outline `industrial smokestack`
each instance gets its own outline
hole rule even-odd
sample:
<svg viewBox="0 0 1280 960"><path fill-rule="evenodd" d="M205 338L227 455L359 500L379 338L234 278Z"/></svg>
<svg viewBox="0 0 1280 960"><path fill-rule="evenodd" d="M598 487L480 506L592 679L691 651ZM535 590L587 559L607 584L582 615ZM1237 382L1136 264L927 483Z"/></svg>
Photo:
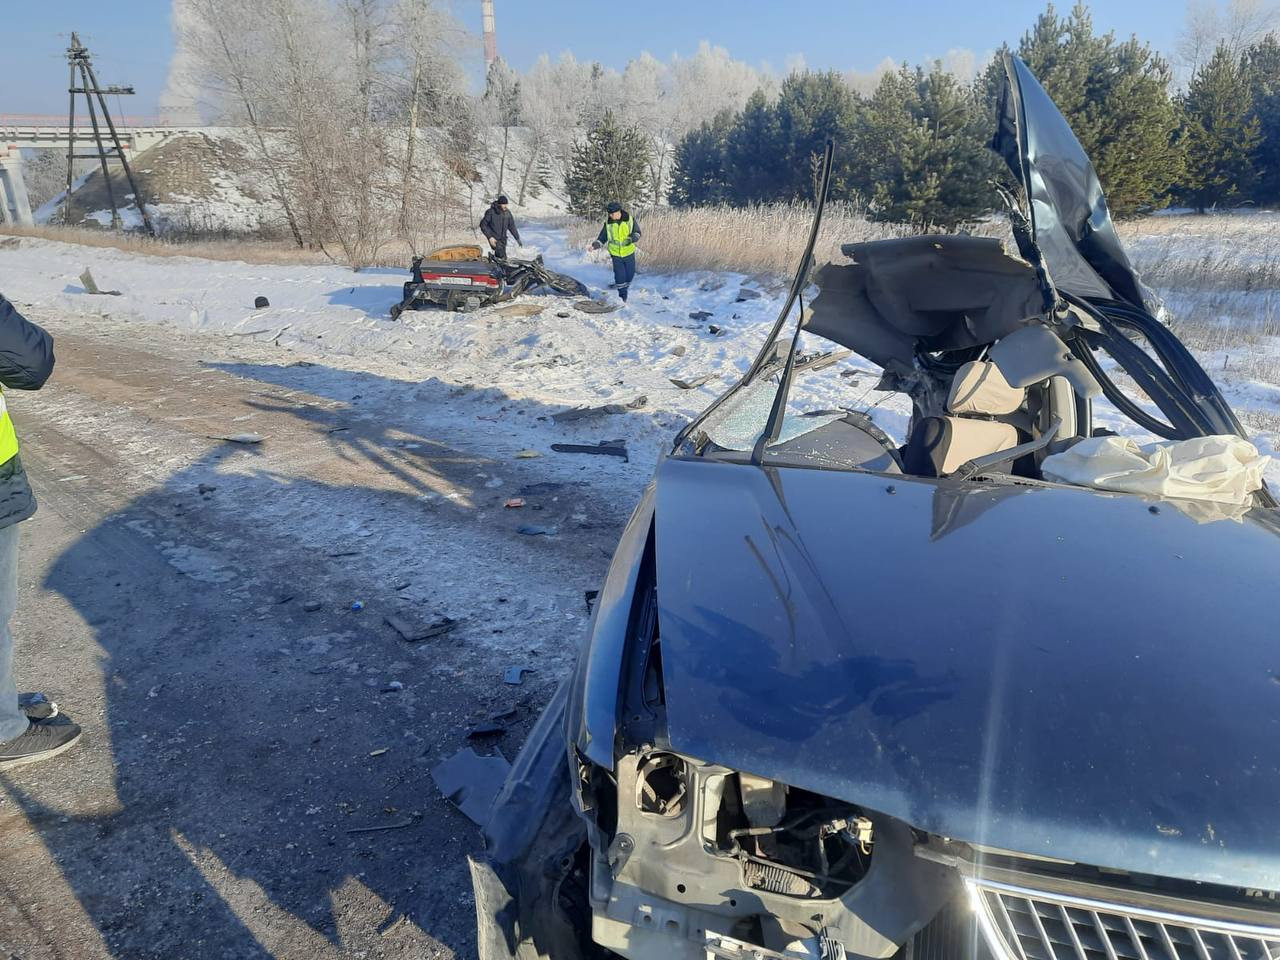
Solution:
<svg viewBox="0 0 1280 960"><path fill-rule="evenodd" d="M491 67L498 58L494 7L493 0L482 0L483 12L483 30L486 66Z"/></svg>

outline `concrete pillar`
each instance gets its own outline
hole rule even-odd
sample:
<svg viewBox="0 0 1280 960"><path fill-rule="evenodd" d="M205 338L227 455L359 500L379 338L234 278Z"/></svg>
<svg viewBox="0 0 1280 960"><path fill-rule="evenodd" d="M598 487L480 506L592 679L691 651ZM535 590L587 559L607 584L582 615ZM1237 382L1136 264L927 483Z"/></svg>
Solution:
<svg viewBox="0 0 1280 960"><path fill-rule="evenodd" d="M6 225L30 226L34 224L23 174L23 164L20 151L9 151L0 155L0 212Z"/></svg>

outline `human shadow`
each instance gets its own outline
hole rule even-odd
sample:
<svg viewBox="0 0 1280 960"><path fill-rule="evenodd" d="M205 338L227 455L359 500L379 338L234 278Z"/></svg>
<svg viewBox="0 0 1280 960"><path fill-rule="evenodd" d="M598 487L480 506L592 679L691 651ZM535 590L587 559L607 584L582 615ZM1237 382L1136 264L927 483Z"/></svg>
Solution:
<svg viewBox="0 0 1280 960"><path fill-rule="evenodd" d="M489 667L492 622L519 631L488 613L521 600L476 589L457 629L439 641L411 646L383 621L383 613L407 608L429 617L441 595L429 578L448 579L449 539L462 537L509 490L489 487L482 476L507 470L510 488L546 475L538 463L499 463L431 436L406 402L396 413L390 398L457 388L437 382L414 384L323 367L220 366L223 371L269 388L245 403L269 423L264 446L222 445L89 529L51 565L44 584L75 608L101 652L107 729L91 732L86 748L113 754L115 809L39 832L87 915L117 958L329 956L400 946L391 956L426 955L440 946L466 957L475 952L465 855L479 846L475 827L435 794L430 767L465 744L469 723L515 703L520 723L500 744L510 759L564 666L542 668L523 690L504 687ZM598 583L622 518L587 474L560 515L598 498L604 522L582 533L590 547L569 596ZM499 511L477 542L492 548L497 572L536 567L545 540L518 535L517 520ZM36 775L17 773L0 781L34 826L58 819ZM271 418L302 426L299 459L288 471L270 460ZM527 653L541 642L566 642L563 615L555 638L540 625L510 642ZM390 576L400 555L420 564L407 590ZM60 514L61 487L47 483L46 504ZM521 399L530 420L548 409ZM383 400L373 416L362 403Z"/></svg>

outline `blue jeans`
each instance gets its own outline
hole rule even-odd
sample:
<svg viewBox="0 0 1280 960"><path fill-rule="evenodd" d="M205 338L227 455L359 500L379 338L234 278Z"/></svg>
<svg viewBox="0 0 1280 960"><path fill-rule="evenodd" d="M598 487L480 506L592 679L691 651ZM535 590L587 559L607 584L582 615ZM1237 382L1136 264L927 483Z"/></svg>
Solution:
<svg viewBox="0 0 1280 960"><path fill-rule="evenodd" d="M635 255L634 253L624 257L613 256L612 260L616 285L620 297L623 301L627 300L629 284L634 278L636 272Z"/></svg>
<svg viewBox="0 0 1280 960"><path fill-rule="evenodd" d="M13 638L9 628L9 622L16 608L18 591L18 561L19 523L0 529L0 741L12 739L22 734L27 729L29 721L18 705L18 693L13 672Z"/></svg>

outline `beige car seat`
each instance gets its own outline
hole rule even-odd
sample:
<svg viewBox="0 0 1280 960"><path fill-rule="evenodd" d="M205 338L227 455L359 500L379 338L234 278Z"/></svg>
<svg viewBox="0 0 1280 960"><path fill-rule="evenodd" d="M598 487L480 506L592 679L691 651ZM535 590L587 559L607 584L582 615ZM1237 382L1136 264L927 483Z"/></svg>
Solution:
<svg viewBox="0 0 1280 960"><path fill-rule="evenodd" d="M1026 391L1009 384L994 363L983 359L963 364L954 376L946 405L948 416L924 418L916 426L904 451L907 473L942 476L953 472L970 460L1013 448L1020 443L1019 428L1029 426L1025 415Z"/></svg>

